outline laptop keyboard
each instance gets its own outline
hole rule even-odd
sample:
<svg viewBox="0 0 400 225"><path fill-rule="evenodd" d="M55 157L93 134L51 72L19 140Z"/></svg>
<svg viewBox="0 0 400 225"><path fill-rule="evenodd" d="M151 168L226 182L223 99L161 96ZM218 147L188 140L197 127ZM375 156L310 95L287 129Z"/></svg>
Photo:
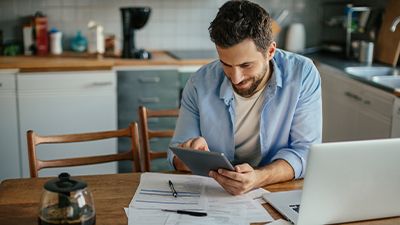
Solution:
<svg viewBox="0 0 400 225"><path fill-rule="evenodd" d="M300 205L301 204L293 204L288 206L296 212L299 213Z"/></svg>

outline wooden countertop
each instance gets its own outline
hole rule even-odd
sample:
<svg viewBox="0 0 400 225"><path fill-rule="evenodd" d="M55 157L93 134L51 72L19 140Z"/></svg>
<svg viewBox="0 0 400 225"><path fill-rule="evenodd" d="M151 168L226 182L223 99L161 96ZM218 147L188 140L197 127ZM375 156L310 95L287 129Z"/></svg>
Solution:
<svg viewBox="0 0 400 225"><path fill-rule="evenodd" d="M62 71L71 71L94 70L109 70L114 67L123 66L144 66L167 65L174 65L178 66L191 65L203 65L212 61L214 59L184 60L178 60L170 56L165 51L152 51L153 58L149 60L128 59L105 57L93 55L83 54L66 53L60 56L28 56L0 57L0 69L19 69L20 72L39 72Z"/></svg>

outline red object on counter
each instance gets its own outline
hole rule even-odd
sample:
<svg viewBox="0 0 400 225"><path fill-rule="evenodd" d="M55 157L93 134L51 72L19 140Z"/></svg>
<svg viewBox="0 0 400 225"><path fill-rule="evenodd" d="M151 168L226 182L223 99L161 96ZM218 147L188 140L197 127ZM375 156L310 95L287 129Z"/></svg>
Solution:
<svg viewBox="0 0 400 225"><path fill-rule="evenodd" d="M37 55L47 55L49 50L48 43L48 24L47 17L40 17L36 16L34 19L35 34L35 38L36 44Z"/></svg>

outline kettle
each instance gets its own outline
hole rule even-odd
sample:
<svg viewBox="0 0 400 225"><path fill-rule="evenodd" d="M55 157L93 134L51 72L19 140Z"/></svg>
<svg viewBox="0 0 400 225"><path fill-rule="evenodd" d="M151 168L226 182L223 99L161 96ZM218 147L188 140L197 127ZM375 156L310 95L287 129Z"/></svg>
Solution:
<svg viewBox="0 0 400 225"><path fill-rule="evenodd" d="M43 225L68 224L69 225L95 225L95 210L92 195L87 188L87 184L82 181L72 179L68 173L62 173L56 178L52 179L45 183L39 207L38 224Z"/></svg>
<svg viewBox="0 0 400 225"><path fill-rule="evenodd" d="M303 50L304 52L306 36L304 25L301 23L294 23L289 26L289 27L287 32L285 45L286 49L287 50L292 52L301 53Z"/></svg>

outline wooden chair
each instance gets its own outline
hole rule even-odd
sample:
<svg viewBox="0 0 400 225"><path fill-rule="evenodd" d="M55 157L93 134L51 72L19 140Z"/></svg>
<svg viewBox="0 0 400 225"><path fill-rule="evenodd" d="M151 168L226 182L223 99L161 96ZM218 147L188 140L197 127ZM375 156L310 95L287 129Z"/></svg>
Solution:
<svg viewBox="0 0 400 225"><path fill-rule="evenodd" d="M116 130L108 131L86 133L72 134L45 136L41 136L30 129L27 133L28 153L29 159L30 173L31 177L38 177L38 171L44 168L67 167L72 166L87 165L110 162L114 161L131 160L133 165L132 166L136 171L140 172L141 168L139 154L138 124L136 122L130 124L128 128ZM37 158L36 151L36 146L42 144L71 143L78 142L92 141L113 138L117 138L120 137L126 137L131 139L131 148L129 151L113 154L94 156L71 158L48 160L41 160Z"/></svg>
<svg viewBox="0 0 400 225"><path fill-rule="evenodd" d="M155 151L151 150L150 143L150 139L155 138L170 138L174 135L174 130L170 129L166 130L153 130L149 129L148 118L165 117L178 117L179 113L179 109L156 110L152 110L148 109L144 106L139 107L140 132L142 147L142 153L144 165L144 171L149 172L151 167L151 160L159 158L167 158L167 151L168 146L167 145L165 151Z"/></svg>

